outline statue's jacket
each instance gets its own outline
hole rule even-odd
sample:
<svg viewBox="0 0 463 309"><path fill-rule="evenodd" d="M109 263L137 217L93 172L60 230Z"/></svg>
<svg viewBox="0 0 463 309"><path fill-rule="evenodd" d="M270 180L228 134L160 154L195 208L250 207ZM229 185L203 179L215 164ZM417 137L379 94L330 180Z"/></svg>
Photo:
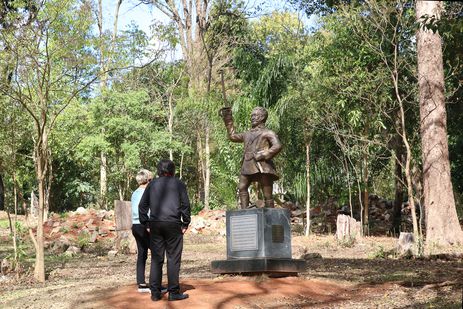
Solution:
<svg viewBox="0 0 463 309"><path fill-rule="evenodd" d="M276 171L272 158L282 150L282 145L280 142L276 133L266 128L262 125L242 133L236 133L234 128L233 121L227 121L226 126L229 139L234 142L244 142L244 152L242 160L241 175L269 174L272 175L272 179L275 180L280 179ZM260 160L256 160L255 155L264 157Z"/></svg>

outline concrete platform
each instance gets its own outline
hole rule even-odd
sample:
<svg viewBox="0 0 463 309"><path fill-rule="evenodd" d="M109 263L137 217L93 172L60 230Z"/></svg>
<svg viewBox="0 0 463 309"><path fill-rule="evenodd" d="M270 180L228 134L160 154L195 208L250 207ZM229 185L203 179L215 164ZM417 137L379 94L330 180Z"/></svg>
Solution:
<svg viewBox="0 0 463 309"><path fill-rule="evenodd" d="M250 273L273 273L296 274L305 271L306 265L306 261L301 259L292 259L270 258L251 258L247 259L239 259L217 260L211 262L211 272L217 274L227 274Z"/></svg>

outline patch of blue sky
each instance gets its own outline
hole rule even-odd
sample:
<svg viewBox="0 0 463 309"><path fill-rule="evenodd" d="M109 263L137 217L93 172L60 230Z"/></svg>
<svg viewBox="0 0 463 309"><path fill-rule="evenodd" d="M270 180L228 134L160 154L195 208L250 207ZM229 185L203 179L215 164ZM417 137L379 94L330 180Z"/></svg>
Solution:
<svg viewBox="0 0 463 309"><path fill-rule="evenodd" d="M166 24L169 22L169 18L163 13L158 10L152 5L139 3L139 1L130 0L128 1L123 1L120 8L118 22L118 31L124 30L134 24L141 30L143 30L149 37L151 34L151 27L155 22ZM307 29L312 28L316 25L316 16L308 17L302 12L297 10L286 1L282 0L247 0L244 4L251 20L255 20L263 16L268 15L275 11L289 11L297 14ZM114 22L115 9L117 0L103 0L103 25L104 29L112 31ZM169 53L170 60L180 59L181 55L180 46L177 46L177 50L173 53ZM154 47L160 45L154 37L151 42Z"/></svg>

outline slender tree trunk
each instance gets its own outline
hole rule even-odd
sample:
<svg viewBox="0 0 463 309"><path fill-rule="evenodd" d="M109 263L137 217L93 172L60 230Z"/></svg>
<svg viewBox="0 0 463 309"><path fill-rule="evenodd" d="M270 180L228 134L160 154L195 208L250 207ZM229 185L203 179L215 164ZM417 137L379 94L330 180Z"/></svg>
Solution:
<svg viewBox="0 0 463 309"><path fill-rule="evenodd" d="M395 162L395 178L395 196L394 200L392 220L392 224L390 232L395 235L399 235L400 231L401 223L401 214L402 206L404 195L404 188L403 184L404 182L403 175L403 171L402 167L404 164L403 143L402 145L401 137L398 134L395 138L394 145L396 157Z"/></svg>
<svg viewBox="0 0 463 309"><path fill-rule="evenodd" d="M14 255L15 266L17 269L19 260L18 259L17 237L17 231L16 227L18 208L17 192L16 177L16 173L14 170L13 175L13 191L14 211L14 218L13 235Z"/></svg>
<svg viewBox="0 0 463 309"><path fill-rule="evenodd" d="M311 193L310 172L310 151L311 141L310 141L306 143L306 185L307 189L306 194L307 194L306 201L306 227L305 236L309 236L310 234L311 222L310 212L311 204Z"/></svg>
<svg viewBox="0 0 463 309"><path fill-rule="evenodd" d="M399 89L399 65L398 67L399 49L398 37L397 33L398 29L396 28L394 33L394 37L392 41L393 45L393 68L390 72L394 88L394 92L399 106L400 132L402 139L403 144L405 147L405 170L404 170L407 187L407 191L409 204L412 216L413 230L414 235L417 240L421 239L421 235L419 233L414 200L414 195L411 176L411 168L412 154L410 144L408 140L406 129L405 118L404 104Z"/></svg>
<svg viewBox="0 0 463 309"><path fill-rule="evenodd" d="M366 151L365 152L363 158L363 180L364 186L363 195L364 223L363 221L365 228L364 234L369 236L369 196L368 183L369 179L368 170L368 155Z"/></svg>
<svg viewBox="0 0 463 309"><path fill-rule="evenodd" d="M198 187L198 195L201 202L205 203L204 196L204 187L206 175L205 170L205 166L203 158L203 150L201 134L198 131L197 136L197 143L198 163L198 172L199 176Z"/></svg>
<svg viewBox="0 0 463 309"><path fill-rule="evenodd" d="M350 178L350 174L349 165L345 156L344 157L344 164L346 172L347 182L348 188L349 206L350 212L352 219L354 216L353 212L352 193L351 182Z"/></svg>
<svg viewBox="0 0 463 309"><path fill-rule="evenodd" d="M119 195L119 200L122 201L124 200L123 189L122 190L122 185L119 185L118 191Z"/></svg>
<svg viewBox="0 0 463 309"><path fill-rule="evenodd" d="M210 132L209 125L207 124L205 132L205 171L204 192L204 208L207 210L211 209L210 208L210 183L211 173L211 169L210 142Z"/></svg>
<svg viewBox="0 0 463 309"><path fill-rule="evenodd" d="M97 18L100 42L100 46L99 50L100 54L100 73L101 77L100 86L101 94L104 100L105 92L108 86L108 80L107 71L111 64L112 52L114 52L117 35L119 13L122 0L118 0L116 3L114 20L111 44L109 52L106 51L104 47L103 15L103 9L102 0L98 0L98 9ZM100 151L100 206L107 210L107 155L105 151ZM103 138L105 134L105 129L102 129Z"/></svg>
<svg viewBox="0 0 463 309"><path fill-rule="evenodd" d="M184 153L182 152L180 161L179 174L179 179L182 179L183 173L183 165L184 157Z"/></svg>
<svg viewBox="0 0 463 309"><path fill-rule="evenodd" d="M421 24L417 34L418 77L420 109L422 154L423 168L423 188L426 217L426 241L427 245L436 244L445 246L463 243L463 233L459 224L455 204L450 174L450 165L449 160L444 89L443 59L442 52L442 42L439 33L426 28L422 17L426 15L430 17L434 16L439 21L443 5L443 1L416 1L416 17Z"/></svg>
<svg viewBox="0 0 463 309"><path fill-rule="evenodd" d="M357 186L358 190L358 197L360 205L360 215L361 231L363 236L364 234L364 215L363 217L364 211L364 205L363 201L362 194L360 179L361 176L358 174L362 171L357 171L355 167L351 161L351 164L355 173L356 177Z"/></svg>
<svg viewBox="0 0 463 309"><path fill-rule="evenodd" d="M4 184L3 179L1 173L0 175L0 210L4 210L5 208L5 197Z"/></svg>
<svg viewBox="0 0 463 309"><path fill-rule="evenodd" d="M173 96L172 92L169 93L168 104L168 129L170 142L169 153L169 157L172 162L173 160L173 152L172 148L173 134L173 101Z"/></svg>
<svg viewBox="0 0 463 309"><path fill-rule="evenodd" d="M38 192L39 196L36 236L36 256L34 273L34 277L40 282L45 282L44 248L43 221L44 223L44 211L46 202L45 181L47 174L48 158L47 160L48 148L48 135L45 128L39 128L39 140L36 149L36 171L38 183Z"/></svg>
<svg viewBox="0 0 463 309"><path fill-rule="evenodd" d="M107 209L106 192L107 194L107 159L106 155L104 151L101 151L100 156L100 206L104 208L105 209Z"/></svg>

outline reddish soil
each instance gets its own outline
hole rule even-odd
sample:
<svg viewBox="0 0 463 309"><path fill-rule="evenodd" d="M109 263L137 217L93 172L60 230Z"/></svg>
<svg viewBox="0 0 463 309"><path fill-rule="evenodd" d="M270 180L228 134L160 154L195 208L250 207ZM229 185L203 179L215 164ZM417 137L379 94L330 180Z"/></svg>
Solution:
<svg viewBox="0 0 463 309"><path fill-rule="evenodd" d="M159 301L155 302L151 301L149 293L137 293L135 285L124 286L108 294L106 299L100 304L104 307L119 308L144 308L148 306L152 308L199 308L203 309L210 308L278 308L287 307L296 308L324 306L331 306L356 297L361 297L362 294L383 291L383 285L372 288L354 289L335 283L317 280L306 280L302 278L289 277L287 278L266 278L261 281L236 279L208 280L193 280L189 279L182 282L183 292L189 293L189 298L185 300L172 302L167 300L167 294Z"/></svg>

